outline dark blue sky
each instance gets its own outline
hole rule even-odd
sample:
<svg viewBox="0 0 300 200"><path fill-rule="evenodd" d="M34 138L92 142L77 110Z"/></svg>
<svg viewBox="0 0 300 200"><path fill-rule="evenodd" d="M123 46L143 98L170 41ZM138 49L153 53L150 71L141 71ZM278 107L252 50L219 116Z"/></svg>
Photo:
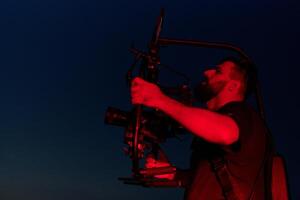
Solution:
<svg viewBox="0 0 300 200"><path fill-rule="evenodd" d="M110 105L125 109L130 109L128 89L125 84L124 76L134 57L127 51L133 40L137 47L145 50L152 33L155 21L161 7L167 9L162 36L179 38L229 42L241 46L256 63L259 69L268 123L276 140L278 150L286 157L290 183L293 199L300 199L300 193L296 181L300 178L298 149L299 145L299 107L298 103L299 58L298 54L300 9L298 3L290 1L240 1L236 0L224 1L119 1L48 0L40 1L3 0L0 4L0 93L0 199L7 200L27 199L34 200L62 200L69 199L76 200L159 199L181 199L184 191L173 189L150 189L124 185L116 179L120 177L130 175L130 159L122 154L123 129L105 125L103 120L106 107ZM162 62L170 65L187 74L195 81L200 77L204 66L213 65L228 52L214 50L179 47L163 49L161 53ZM185 167L188 161L190 136L185 136L183 143L173 139L164 146L172 162L181 167ZM161 83L169 83L180 79L162 71Z"/></svg>

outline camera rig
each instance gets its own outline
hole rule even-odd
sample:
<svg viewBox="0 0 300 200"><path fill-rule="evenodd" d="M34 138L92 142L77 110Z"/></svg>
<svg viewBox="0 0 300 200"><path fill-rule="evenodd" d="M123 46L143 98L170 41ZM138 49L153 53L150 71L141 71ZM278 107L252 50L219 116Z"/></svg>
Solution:
<svg viewBox="0 0 300 200"><path fill-rule="evenodd" d="M149 187L184 187L184 183L178 179L171 180L165 179L155 178L155 176L165 174L175 173L177 168L171 165L166 167L152 168L140 168L140 160L144 158L146 151L150 151L155 155L157 159L164 160L168 159L158 144L165 142L167 138L174 137L185 132L183 128L176 122L162 112L155 110L147 110L141 105L135 105L131 111L126 112L116 108L110 107L107 110L105 116L105 124L120 126L125 128L124 143L127 145L126 152L130 157L132 161L132 176L128 178L118 178L126 184L131 184ZM162 46L169 46L173 45L180 46L189 46L211 48L223 49L232 51L236 53L241 57L252 63L249 58L240 48L228 43L209 42L203 41L163 38L159 36L161 32L164 19L164 10L162 9L158 18L154 32L147 53L134 48L129 49L135 56L134 62L131 66L126 75L129 86L132 79L132 73L135 69L138 63L140 63L139 72L139 76L144 79L155 84L158 84L159 67L160 63L159 56L159 48ZM178 88L160 88L167 94L172 95L179 101L187 105L191 105L193 101L191 90L187 84L184 84ZM255 90L257 104L260 114L264 119L264 111L260 89L257 79L255 81Z"/></svg>

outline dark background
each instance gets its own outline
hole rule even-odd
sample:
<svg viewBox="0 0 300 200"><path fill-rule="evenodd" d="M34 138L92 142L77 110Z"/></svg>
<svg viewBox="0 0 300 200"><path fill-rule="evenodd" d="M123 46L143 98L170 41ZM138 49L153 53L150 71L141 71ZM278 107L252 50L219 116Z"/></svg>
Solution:
<svg viewBox="0 0 300 200"><path fill-rule="evenodd" d="M174 189L151 189L125 185L118 181L117 177L130 175L131 162L122 152L123 142L123 129L103 124L104 114L107 106L111 105L127 110L131 108L128 89L123 78L133 59L128 49L133 41L136 47L146 50L161 6L167 10L162 36L180 38L230 42L243 48L256 63L259 69L268 123L276 140L278 150L286 157L290 187L293 199L300 199L297 181L299 177L299 130L299 107L298 103L299 59L298 51L299 39L299 3L290 1L240 1L236 0L224 1L123 1L43 0L2 0L0 4L0 95L0 199L4 200L27 199L38 200L56 199L89 200L146 199L182 199L183 190ZM207 66L215 65L228 51L182 47L161 49L162 62L171 65L176 69L189 75L194 82L201 77L201 71ZM183 136L183 143L173 138L163 145L173 163L183 168L187 166L189 154L189 144L191 136ZM183 80L162 69L161 82L167 84L177 83Z"/></svg>

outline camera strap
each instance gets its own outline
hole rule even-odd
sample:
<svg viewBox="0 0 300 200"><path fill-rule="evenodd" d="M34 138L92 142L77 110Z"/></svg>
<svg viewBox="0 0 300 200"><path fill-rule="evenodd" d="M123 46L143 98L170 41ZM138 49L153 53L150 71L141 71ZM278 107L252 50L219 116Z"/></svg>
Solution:
<svg viewBox="0 0 300 200"><path fill-rule="evenodd" d="M223 197L224 195L225 200L238 200L238 199L233 189L233 186L230 180L230 177L229 172L227 168L225 159L222 157L218 157L220 158L215 158L210 160L210 163L213 170L216 176L217 180L220 185L222 189Z"/></svg>

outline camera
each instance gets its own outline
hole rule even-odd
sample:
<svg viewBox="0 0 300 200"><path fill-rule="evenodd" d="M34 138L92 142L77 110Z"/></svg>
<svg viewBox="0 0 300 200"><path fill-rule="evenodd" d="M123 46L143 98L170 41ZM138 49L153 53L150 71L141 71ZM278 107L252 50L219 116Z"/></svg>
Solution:
<svg viewBox="0 0 300 200"><path fill-rule="evenodd" d="M143 111L141 117L140 131L142 139L146 142L155 143L159 144L165 142L167 138L174 137L178 134L183 134L183 128L176 122L161 112L157 111ZM106 124L123 127L125 128L125 142L127 145L132 137L133 125L135 121L135 117L133 112L124 111L120 109L112 107L108 107L105 114L105 119L104 121Z"/></svg>

